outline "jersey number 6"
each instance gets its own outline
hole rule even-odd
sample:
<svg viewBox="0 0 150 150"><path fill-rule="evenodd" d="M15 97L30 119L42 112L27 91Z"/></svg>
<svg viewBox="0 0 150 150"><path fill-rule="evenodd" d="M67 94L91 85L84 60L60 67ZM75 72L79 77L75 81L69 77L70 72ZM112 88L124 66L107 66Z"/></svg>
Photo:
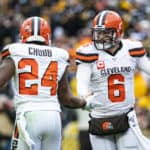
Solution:
<svg viewBox="0 0 150 150"><path fill-rule="evenodd" d="M112 74L114 75L110 75L108 78L108 95L109 99L113 102L120 102L124 101L125 97L125 91L124 80L124 76L120 74Z"/></svg>

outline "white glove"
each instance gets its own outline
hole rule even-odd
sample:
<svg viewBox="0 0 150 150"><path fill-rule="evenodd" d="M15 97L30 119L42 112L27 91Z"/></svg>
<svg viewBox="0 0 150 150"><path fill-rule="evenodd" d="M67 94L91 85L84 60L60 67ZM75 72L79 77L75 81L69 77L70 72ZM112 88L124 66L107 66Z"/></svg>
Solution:
<svg viewBox="0 0 150 150"><path fill-rule="evenodd" d="M91 111L94 106L93 102L92 104L93 96L94 95L89 95L91 96L87 96L83 98L86 100L86 104L83 109L90 111Z"/></svg>
<svg viewBox="0 0 150 150"><path fill-rule="evenodd" d="M27 131L26 130L26 121L24 117L24 116L23 112L22 115L21 113L17 119L17 123L19 132L20 135L19 135L22 140L26 142L26 143L29 147L30 150L32 150L32 148L35 144L30 137Z"/></svg>

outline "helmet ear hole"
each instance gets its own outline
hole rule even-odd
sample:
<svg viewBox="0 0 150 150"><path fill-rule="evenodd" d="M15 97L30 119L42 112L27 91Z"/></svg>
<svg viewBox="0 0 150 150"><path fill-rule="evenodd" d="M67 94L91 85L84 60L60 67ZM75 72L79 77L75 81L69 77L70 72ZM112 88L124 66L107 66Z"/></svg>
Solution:
<svg viewBox="0 0 150 150"><path fill-rule="evenodd" d="M40 42L47 44L45 45L49 45L51 31L50 26L46 20L40 17L30 17L26 19L22 24L20 28L20 34L19 34L21 42L23 43L30 42L37 42L35 43L39 42L42 43Z"/></svg>

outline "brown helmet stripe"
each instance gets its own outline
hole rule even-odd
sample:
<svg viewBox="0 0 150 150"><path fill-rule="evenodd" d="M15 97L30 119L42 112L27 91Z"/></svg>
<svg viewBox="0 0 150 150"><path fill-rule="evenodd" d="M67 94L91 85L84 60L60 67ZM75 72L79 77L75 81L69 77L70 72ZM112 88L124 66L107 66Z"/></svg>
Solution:
<svg viewBox="0 0 150 150"><path fill-rule="evenodd" d="M31 34L32 35L34 35L34 18L32 16L31 25L32 26L31 29L32 27Z"/></svg>
<svg viewBox="0 0 150 150"><path fill-rule="evenodd" d="M38 30L37 34L40 35L40 27L41 29L40 23L40 19L38 17L38 24L37 22L38 27L37 25L38 29Z"/></svg>

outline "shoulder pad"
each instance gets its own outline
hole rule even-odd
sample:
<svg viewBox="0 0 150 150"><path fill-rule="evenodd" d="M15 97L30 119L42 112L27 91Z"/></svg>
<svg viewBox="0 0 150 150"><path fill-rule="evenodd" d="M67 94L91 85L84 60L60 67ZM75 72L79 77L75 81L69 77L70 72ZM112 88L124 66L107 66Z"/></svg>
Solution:
<svg viewBox="0 0 150 150"><path fill-rule="evenodd" d="M141 57L145 55L146 53L145 48L144 48L142 43L139 41L130 40L131 44L130 43L131 46L129 48L129 55L133 57Z"/></svg>
<svg viewBox="0 0 150 150"><path fill-rule="evenodd" d="M11 45L6 45L1 51L0 55L2 58L3 59L9 56L10 54L10 50L9 49Z"/></svg>
<svg viewBox="0 0 150 150"><path fill-rule="evenodd" d="M79 63L85 62L86 63L90 63L97 60L98 58L98 53L96 49L95 51L95 47L94 49L93 44L87 44L89 45L86 44L84 45L79 47L76 52L76 62Z"/></svg>
<svg viewBox="0 0 150 150"><path fill-rule="evenodd" d="M53 52L54 53L55 53L56 58L57 56L65 61L69 61L69 52L66 50L61 48L53 47L52 46Z"/></svg>
<svg viewBox="0 0 150 150"><path fill-rule="evenodd" d="M24 47L22 43L14 43L7 45L2 49L1 54L3 60L5 57L9 57L11 55L15 55L15 54L20 52L23 47Z"/></svg>

